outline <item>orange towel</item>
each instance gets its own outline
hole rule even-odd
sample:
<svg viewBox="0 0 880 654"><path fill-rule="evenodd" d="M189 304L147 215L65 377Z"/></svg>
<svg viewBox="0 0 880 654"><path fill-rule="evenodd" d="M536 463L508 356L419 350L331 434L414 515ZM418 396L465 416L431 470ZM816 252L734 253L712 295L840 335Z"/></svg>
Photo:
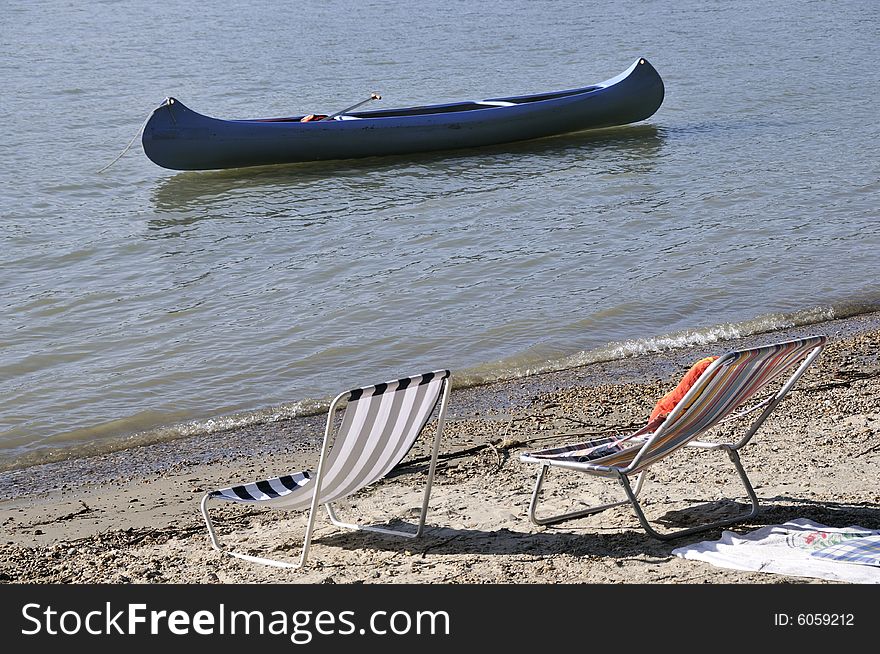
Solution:
<svg viewBox="0 0 880 654"><path fill-rule="evenodd" d="M658 417L665 417L670 413L693 385L700 376L712 362L719 358L718 356L709 356L698 361L688 370L676 388L665 395L657 402L650 416L649 421L651 421Z"/></svg>

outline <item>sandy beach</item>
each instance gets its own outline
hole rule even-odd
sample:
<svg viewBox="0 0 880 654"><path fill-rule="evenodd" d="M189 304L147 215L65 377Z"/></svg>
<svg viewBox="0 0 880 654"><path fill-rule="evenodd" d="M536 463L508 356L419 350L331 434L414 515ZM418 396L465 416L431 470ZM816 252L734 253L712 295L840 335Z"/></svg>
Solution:
<svg viewBox="0 0 880 654"><path fill-rule="evenodd" d="M880 528L880 314L869 314L711 345L632 358L453 392L423 539L407 540L339 530L320 514L308 567L302 571L270 568L228 557L210 548L198 501L207 490L315 466L324 415L293 420L0 474L0 581L6 583L71 584L392 583L661 583L758 584L839 582L718 568L671 554L681 544L720 537L719 530L664 543L647 536L628 506L553 527L535 527L526 514L537 468L519 461L520 452L641 426L658 398L671 389L692 362L705 355L812 334L827 334L830 345L741 455L763 506L758 518L731 528L740 533L802 517L828 526ZM735 472L723 455L683 450L653 468L642 495L648 516L664 528L681 527L736 508L726 497L745 503ZM223 541L246 551L292 561L299 556L307 515L218 507L216 525ZM369 521L410 520L418 513L425 474L425 446L419 445L390 477L340 504L341 517ZM549 506L561 509L591 492L619 491L613 484L560 473L547 488Z"/></svg>

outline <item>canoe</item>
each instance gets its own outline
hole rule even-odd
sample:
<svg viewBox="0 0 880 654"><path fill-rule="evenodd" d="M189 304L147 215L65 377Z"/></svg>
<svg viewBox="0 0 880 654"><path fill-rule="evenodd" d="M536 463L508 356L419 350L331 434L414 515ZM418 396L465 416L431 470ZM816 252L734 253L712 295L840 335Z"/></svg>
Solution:
<svg viewBox="0 0 880 654"><path fill-rule="evenodd" d="M171 96L153 111L143 128L142 141L146 156L157 165L174 170L204 170L325 160L346 159L477 147L546 137L584 130L631 124L649 118L659 109L664 97L664 83L654 67L644 58L639 58L626 70L613 78L586 87L533 94L394 109L347 111L314 120L308 115L275 118L223 120L202 115Z"/></svg>

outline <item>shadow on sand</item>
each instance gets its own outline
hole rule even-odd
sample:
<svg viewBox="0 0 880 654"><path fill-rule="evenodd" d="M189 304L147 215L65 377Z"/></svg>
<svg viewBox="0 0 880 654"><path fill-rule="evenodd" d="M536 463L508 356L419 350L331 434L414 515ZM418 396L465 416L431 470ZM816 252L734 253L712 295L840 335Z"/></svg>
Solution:
<svg viewBox="0 0 880 654"><path fill-rule="evenodd" d="M379 537L376 533L341 532L319 538L315 541L351 550L371 548L388 551L409 551L422 556L427 554L522 555L539 557L555 554L566 554L576 557L608 557L620 561L632 560L661 562L675 558L671 550L686 544L706 540L717 540L722 533L720 528L669 541L658 541L641 530L634 515L631 528L621 531L616 527L604 529L591 526L588 531L582 531L577 521L532 532L502 528L494 531L430 527L430 515L423 539L414 541ZM743 534L768 525L779 524L798 518L805 518L830 527L844 527L856 525L871 529L880 529L880 505L873 503L848 503L818 502L778 496L762 501L762 512L751 522L731 526L728 530ZM668 528L680 528L719 518L719 514L747 510L749 505L728 501L719 501L697 505L678 511L671 511L654 519L656 523ZM523 516L524 528L532 527ZM611 510L628 512L627 507ZM406 522L392 522L396 527Z"/></svg>

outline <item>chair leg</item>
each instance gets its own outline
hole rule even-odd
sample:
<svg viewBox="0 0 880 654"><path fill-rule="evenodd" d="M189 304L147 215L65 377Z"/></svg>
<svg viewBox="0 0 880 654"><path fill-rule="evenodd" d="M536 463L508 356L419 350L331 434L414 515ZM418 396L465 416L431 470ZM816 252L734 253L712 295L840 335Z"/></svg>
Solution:
<svg viewBox="0 0 880 654"><path fill-rule="evenodd" d="M759 501L742 465L737 450L726 447L727 454L734 465L751 501L751 506L748 512L730 518L669 533L660 533L653 528L647 519L636 497L638 488L634 492L631 487L627 476L619 473L619 480L625 491L640 523L647 533L655 538L662 540L670 540L696 533L749 520L759 514Z"/></svg>
<svg viewBox="0 0 880 654"><path fill-rule="evenodd" d="M425 519L424 510L420 521L420 525L416 532L410 532L369 525L363 525L343 522L338 517L332 504L327 503L325 507L328 513L330 520L335 526L351 530L366 531L393 536L398 536L408 538L416 538L420 536L422 532L421 526Z"/></svg>
<svg viewBox="0 0 880 654"><path fill-rule="evenodd" d="M537 512L539 496L547 471L551 466L547 464L540 467L529 507L529 519L538 526L550 525L602 512L610 508L628 504L630 499L589 507L584 509L543 517L538 517ZM637 495L641 490L645 476L645 472L638 474L634 494Z"/></svg>
<svg viewBox="0 0 880 654"><path fill-rule="evenodd" d="M283 568L294 569L298 569L304 567L306 562L308 551L308 546L311 539L311 529L307 530L299 563L293 563L255 556L223 548L214 529L208 510L208 502L211 496L209 492L203 498L201 502L201 511L206 524L213 549L224 554L237 558L264 565Z"/></svg>

